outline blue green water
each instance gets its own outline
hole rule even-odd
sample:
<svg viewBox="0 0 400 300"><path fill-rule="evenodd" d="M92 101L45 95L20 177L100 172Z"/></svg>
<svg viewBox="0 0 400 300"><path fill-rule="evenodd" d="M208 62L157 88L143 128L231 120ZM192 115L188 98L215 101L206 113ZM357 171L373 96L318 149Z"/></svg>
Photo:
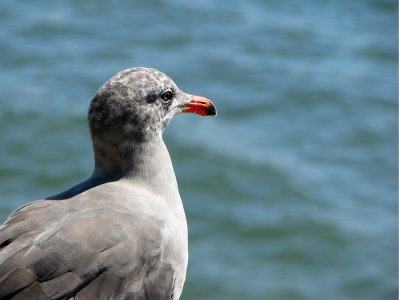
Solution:
<svg viewBox="0 0 400 300"><path fill-rule="evenodd" d="M24 203L57 193L88 177L93 167L91 147L86 121L87 106L96 89L115 72L133 66L151 66L169 74L183 90L211 98L220 112L216 119L182 115L173 120L166 132L165 139L173 160L189 223L190 237L190 258L187 278L182 299L396 299L398 292L398 106L398 36L397 1L387 0L277 1L273 0L169 1L25 1L0 1L0 217L3 221L9 212Z"/></svg>

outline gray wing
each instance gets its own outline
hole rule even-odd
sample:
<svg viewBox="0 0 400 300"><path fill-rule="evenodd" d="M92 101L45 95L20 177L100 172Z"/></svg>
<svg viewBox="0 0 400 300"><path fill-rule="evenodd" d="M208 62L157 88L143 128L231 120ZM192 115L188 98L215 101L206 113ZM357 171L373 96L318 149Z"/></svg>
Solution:
<svg viewBox="0 0 400 300"><path fill-rule="evenodd" d="M168 264L163 264L161 259L163 222L148 217L125 212L105 210L87 205L75 210L69 200L59 201L43 200L31 204L13 213L0 228L0 299L67 299L73 296L77 299L165 299L161 294L168 294L173 289L171 276L172 270ZM154 286L157 297L148 297L149 291Z"/></svg>

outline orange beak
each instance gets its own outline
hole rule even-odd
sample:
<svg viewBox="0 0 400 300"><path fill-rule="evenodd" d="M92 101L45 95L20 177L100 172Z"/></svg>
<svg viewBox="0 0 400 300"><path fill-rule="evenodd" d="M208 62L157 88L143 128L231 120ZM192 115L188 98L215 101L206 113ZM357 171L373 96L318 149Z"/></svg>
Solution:
<svg viewBox="0 0 400 300"><path fill-rule="evenodd" d="M203 116L209 116L209 115L213 116L217 115L217 112L215 107L213 103L208 99L204 97L192 95L187 95L191 98L191 102L181 106L180 107L184 113L194 113Z"/></svg>

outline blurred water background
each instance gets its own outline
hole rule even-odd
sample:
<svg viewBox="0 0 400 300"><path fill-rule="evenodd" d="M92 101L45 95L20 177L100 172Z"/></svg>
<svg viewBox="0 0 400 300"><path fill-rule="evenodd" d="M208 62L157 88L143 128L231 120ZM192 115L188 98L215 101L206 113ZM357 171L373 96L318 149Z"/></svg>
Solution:
<svg viewBox="0 0 400 300"><path fill-rule="evenodd" d="M0 210L0 216L3 221L11 210L27 202L57 193L88 177L93 167L91 146L86 121L87 104L98 87L117 71L134 66L148 66L160 69L172 77L183 90L213 99L219 111L217 119L182 114L173 120L166 132L165 139L173 160L186 210L190 229L190 259L187 279L182 299L396 299L398 291L398 136L397 131L398 37L397 0L279 1L275 0L133 1L41 1L0 1L0 4Z"/></svg>

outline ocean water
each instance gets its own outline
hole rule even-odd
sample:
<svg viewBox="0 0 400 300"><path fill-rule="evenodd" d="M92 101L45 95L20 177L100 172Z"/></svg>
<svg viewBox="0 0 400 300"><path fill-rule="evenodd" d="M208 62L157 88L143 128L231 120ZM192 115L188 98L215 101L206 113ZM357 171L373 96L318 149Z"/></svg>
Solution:
<svg viewBox="0 0 400 300"><path fill-rule="evenodd" d="M217 118L203 118L193 115L178 115L166 130L165 140L173 160L188 220L190 235L190 255L188 272L182 299L333 299L397 299L398 285L398 2L393 0L278 1L274 0L136 1L22 1L1 1L0 6L0 216L2 221L13 209L27 202L57 193L88 177L93 167L91 146L86 120L88 103L98 87L117 71L134 66L149 66L165 71L185 91L211 98L219 110Z"/></svg>

